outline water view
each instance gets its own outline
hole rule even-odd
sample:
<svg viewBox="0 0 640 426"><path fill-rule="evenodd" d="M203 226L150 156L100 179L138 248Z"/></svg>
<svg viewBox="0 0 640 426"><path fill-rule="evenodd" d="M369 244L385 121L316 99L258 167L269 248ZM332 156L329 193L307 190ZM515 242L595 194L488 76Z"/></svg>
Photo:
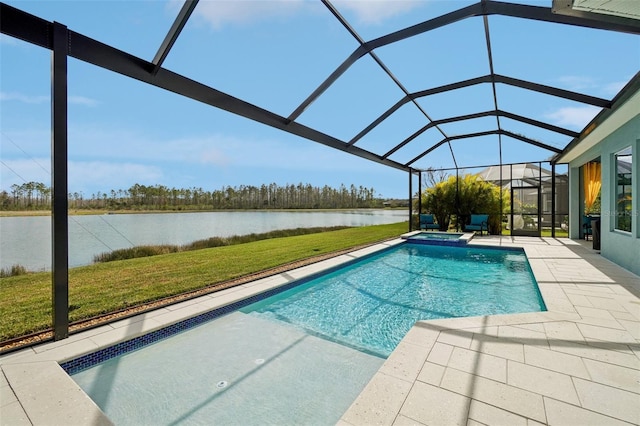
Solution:
<svg viewBox="0 0 640 426"><path fill-rule="evenodd" d="M338 211L253 211L135 214L69 216L69 267L91 264L94 256L100 253L140 245L172 244L179 245L215 236L224 237L303 227L360 226L395 223L407 220L409 212L402 210L342 210ZM0 269L19 264L30 270L49 270L51 262L51 220L49 216L28 217L0 217Z"/></svg>

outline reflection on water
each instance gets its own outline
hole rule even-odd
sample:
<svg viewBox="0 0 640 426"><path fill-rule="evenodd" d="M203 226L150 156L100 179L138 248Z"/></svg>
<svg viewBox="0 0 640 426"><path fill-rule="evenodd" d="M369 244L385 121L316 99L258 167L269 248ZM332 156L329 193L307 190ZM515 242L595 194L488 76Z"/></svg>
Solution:
<svg viewBox="0 0 640 426"><path fill-rule="evenodd" d="M89 215L69 216L69 265L73 267L92 263L94 255L135 245L175 244L180 245L215 236L224 237L268 232L274 230L305 227L348 226L361 226L401 222L408 220L408 212L400 210L350 210L346 211L320 211L282 212L268 211L141 214ZM49 270L51 262L51 222L48 216L29 217L0 217L0 267L5 268L18 263L30 270Z"/></svg>

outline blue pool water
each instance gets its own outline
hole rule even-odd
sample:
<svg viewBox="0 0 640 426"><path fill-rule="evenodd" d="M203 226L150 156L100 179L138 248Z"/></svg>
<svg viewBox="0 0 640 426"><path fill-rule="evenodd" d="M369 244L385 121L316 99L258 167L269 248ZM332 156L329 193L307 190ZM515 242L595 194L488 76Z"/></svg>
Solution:
<svg viewBox="0 0 640 426"><path fill-rule="evenodd" d="M525 256L522 251L434 246L405 243L301 283L290 285L289 289L232 311L223 308L218 318L134 351L125 353L85 369L69 368L74 362L63 365L81 387L116 424L280 424L335 424L405 334L417 320L478 315L538 311L545 309Z"/></svg>
<svg viewBox="0 0 640 426"><path fill-rule="evenodd" d="M546 310L524 253L520 251L434 246L418 244L405 244L397 248L376 255L244 308L241 312L291 324L313 334L380 356L388 356L417 320L528 312Z"/></svg>

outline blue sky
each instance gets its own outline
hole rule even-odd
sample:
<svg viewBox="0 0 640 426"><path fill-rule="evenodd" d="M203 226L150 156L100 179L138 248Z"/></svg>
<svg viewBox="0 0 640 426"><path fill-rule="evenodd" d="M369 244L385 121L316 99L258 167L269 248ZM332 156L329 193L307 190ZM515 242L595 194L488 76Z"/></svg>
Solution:
<svg viewBox="0 0 640 426"><path fill-rule="evenodd" d="M86 194L130 187L133 183L214 189L226 186L299 183L337 186L341 184L372 187L383 197L407 197L407 174L256 123L69 58L69 190ZM357 47L357 43L320 2L299 0L277 1L201 1L167 59L164 67L286 117ZM489 18L495 73L611 99L640 68L640 41L634 36L496 16ZM0 190L27 181L50 182L50 52L3 35L0 39ZM154 56L181 5L180 1L6 1L7 3L150 61ZM375 50L410 93L490 73L481 18L473 18ZM348 141L404 95L368 55L354 65L298 118L299 122ZM332 2L365 41L475 3L461 0L353 1ZM504 85L497 85L500 109L579 131L599 112L597 108ZM485 84L419 99L418 103L433 120L494 109L490 85ZM417 107L407 104L356 144L363 149L384 153L427 123ZM468 167L498 163L498 136L488 136L451 142L458 165ZM552 153L503 137L503 162L538 161L548 159ZM507 119L501 119L503 128L562 148L570 138ZM442 134L433 128L390 157L404 164L441 139ZM449 136L495 128L495 118L480 118L441 126ZM453 167L452 153L446 144L414 164L418 167ZM552 0L523 2L548 7Z"/></svg>

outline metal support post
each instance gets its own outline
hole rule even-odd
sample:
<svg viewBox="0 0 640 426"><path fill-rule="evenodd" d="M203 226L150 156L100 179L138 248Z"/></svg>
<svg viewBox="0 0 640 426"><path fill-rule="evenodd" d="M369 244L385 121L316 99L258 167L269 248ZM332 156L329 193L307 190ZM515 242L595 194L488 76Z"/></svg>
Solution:
<svg viewBox="0 0 640 426"><path fill-rule="evenodd" d="M537 199L538 207L537 223L538 225L538 236L542 237L542 215L543 211L542 202L542 164L540 161L538 164L539 171L538 184L538 201Z"/></svg>
<svg viewBox="0 0 640 426"><path fill-rule="evenodd" d="M53 30L53 40L51 76L52 82L51 100L52 104L52 206L52 313L54 340L67 339L69 332L68 303L69 288L68 283L68 202L67 121L67 65L68 43L67 27L54 21Z"/></svg>
<svg viewBox="0 0 640 426"><path fill-rule="evenodd" d="M460 228L460 213L459 186L459 169L460 168L456 167L456 194L455 198L456 214L456 232L459 232Z"/></svg>
<svg viewBox="0 0 640 426"><path fill-rule="evenodd" d="M552 224L551 233L551 237L555 239L556 217L556 164L551 162L551 175L552 173L551 180L551 220Z"/></svg>
<svg viewBox="0 0 640 426"><path fill-rule="evenodd" d="M412 197L412 169L410 169L408 174L409 178L409 232L413 231L413 218Z"/></svg>
<svg viewBox="0 0 640 426"><path fill-rule="evenodd" d="M422 196L421 198L422 190L422 173L420 170L418 177L418 188L419 186L418 195L418 214L422 213Z"/></svg>

